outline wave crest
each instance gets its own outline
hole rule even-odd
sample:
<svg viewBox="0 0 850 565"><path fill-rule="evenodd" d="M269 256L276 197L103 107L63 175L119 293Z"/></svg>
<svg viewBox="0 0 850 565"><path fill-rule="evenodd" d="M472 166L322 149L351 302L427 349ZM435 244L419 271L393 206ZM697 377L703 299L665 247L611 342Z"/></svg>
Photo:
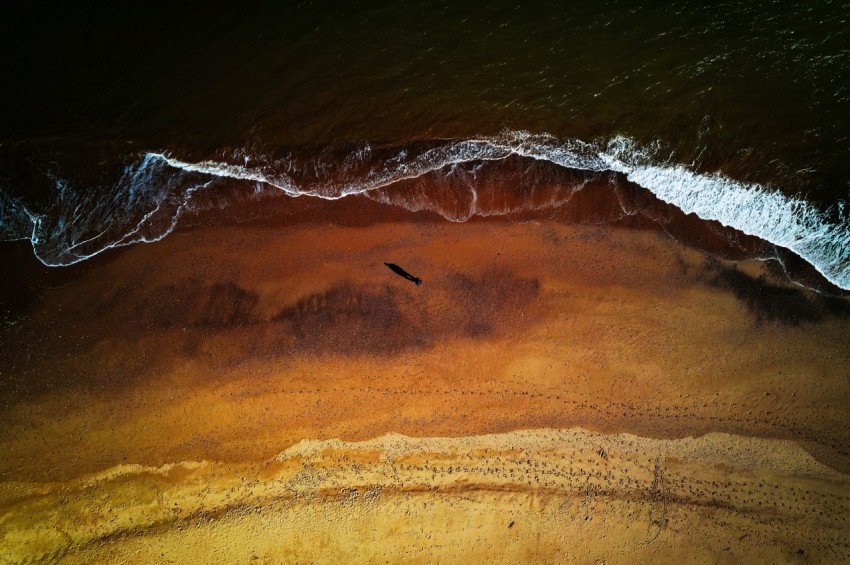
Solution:
<svg viewBox="0 0 850 565"><path fill-rule="evenodd" d="M75 191L57 179L55 201L47 208L35 212L18 200L0 194L0 239L31 239L35 255L47 266L71 265L113 247L158 240L173 232L182 214L193 207L196 193L207 191L222 179L273 187L292 197L306 196L334 200L361 193L379 202L401 206L413 211L431 210L456 223L477 216L501 215L561 206L585 185L580 179L569 185L553 182L544 190L527 189L520 200L507 198L497 183L481 183L477 173L484 162L506 162L511 158L540 161L587 174L615 173L653 193L660 200L705 220L713 220L796 253L834 284L850 291L850 222L843 210L822 210L801 198L790 197L763 185L739 182L720 173L699 174L680 164L658 163L651 148L640 148L627 137L615 137L602 144L510 130L498 136L416 143L400 148L373 148L367 145L341 155L304 159L288 156L278 160L240 150L223 160L188 161L163 153L147 153L126 170L118 182L104 190ZM440 181L427 184L411 182L429 176ZM514 171L514 183L522 179L521 171Z"/></svg>

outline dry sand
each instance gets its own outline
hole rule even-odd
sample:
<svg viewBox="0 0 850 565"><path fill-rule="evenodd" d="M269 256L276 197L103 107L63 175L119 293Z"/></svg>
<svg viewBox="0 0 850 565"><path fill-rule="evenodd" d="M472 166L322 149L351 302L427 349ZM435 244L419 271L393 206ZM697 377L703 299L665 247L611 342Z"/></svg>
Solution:
<svg viewBox="0 0 850 565"><path fill-rule="evenodd" d="M359 225L297 220L284 225L199 229L122 251L45 293L26 318L5 329L0 432L0 561L63 558L71 562L341 562L446 562L847 561L850 557L850 416L850 322L845 301L824 299L775 281L760 263L737 265L713 261L657 232L540 222L473 221L464 224L396 219ZM385 268L383 261L394 261L425 281L418 288Z"/></svg>
<svg viewBox="0 0 850 565"><path fill-rule="evenodd" d="M532 430L476 437L415 439L395 434L359 443L304 440L268 461L252 464L186 462L156 467L126 465L57 485L16 485L5 496L15 498L4 521L6 553L12 560L65 558L70 562L241 562L252 560L275 562L537 562L754 560L777 562L804 558L822 561L846 559L849 537L843 522L850 508L847 477L816 462L792 442L715 434L696 439L654 440L623 434L607 435L582 431Z"/></svg>

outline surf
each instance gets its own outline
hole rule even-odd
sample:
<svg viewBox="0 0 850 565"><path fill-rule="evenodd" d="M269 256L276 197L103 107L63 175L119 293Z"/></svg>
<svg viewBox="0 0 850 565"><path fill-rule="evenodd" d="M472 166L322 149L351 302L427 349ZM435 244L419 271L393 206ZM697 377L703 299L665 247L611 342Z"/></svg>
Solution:
<svg viewBox="0 0 850 565"><path fill-rule="evenodd" d="M720 173L697 172L685 164L663 161L652 148L642 147L624 135L597 142L557 138L545 133L506 131L499 135L413 143L400 147L375 147L365 144L341 155L300 158L289 155L281 158L241 149L222 159L193 161L165 152L145 152L104 195L96 191L76 191L58 179L53 205L38 211L0 192L1 238L31 240L36 257L48 267L76 264L111 248L160 240L174 231L185 213L203 206L204 193L210 193L222 182L239 183L259 194L271 189L287 196L336 200L358 195L413 211L429 210L452 222L464 222L474 217L503 216L536 210L558 209L593 180L612 173L647 190L659 200L704 221L713 221L797 254L835 286L850 291L850 223L842 201L833 209L821 209L803 198L787 195L775 187L739 181ZM477 182L481 168L511 161L546 163L579 175L569 183L550 183L548 191L511 199L502 197ZM425 177L438 181L432 191L446 194L428 194L429 188L397 190ZM522 184L522 171L515 173L512 182ZM218 200L214 206L225 207L235 203ZM452 188L439 189L441 182Z"/></svg>

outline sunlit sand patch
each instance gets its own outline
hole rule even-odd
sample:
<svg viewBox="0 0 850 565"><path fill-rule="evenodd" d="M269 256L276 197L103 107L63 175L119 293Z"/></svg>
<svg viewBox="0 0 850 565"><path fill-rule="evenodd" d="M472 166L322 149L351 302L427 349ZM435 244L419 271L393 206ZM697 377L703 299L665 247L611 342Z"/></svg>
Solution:
<svg viewBox="0 0 850 565"><path fill-rule="evenodd" d="M576 429L571 430L535 430L459 438L415 438L394 434L360 442L333 440L299 442L272 459L256 463L183 462L156 467L124 465L62 483L5 483L2 492L3 560L9 562L43 559L111 562L201 559L318 562L399 560L421 562L467 558L500 562L594 560L614 557L647 560L658 554L784 561L804 556L818 560L850 557L850 540L843 521L850 507L849 478L815 461L792 442L720 434L676 440L647 439L628 434L607 435Z"/></svg>

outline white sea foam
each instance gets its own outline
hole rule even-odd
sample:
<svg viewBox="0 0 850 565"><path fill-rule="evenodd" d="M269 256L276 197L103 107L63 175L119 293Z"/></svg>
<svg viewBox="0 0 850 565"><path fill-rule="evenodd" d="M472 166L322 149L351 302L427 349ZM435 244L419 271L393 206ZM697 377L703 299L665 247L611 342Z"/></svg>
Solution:
<svg viewBox="0 0 850 565"><path fill-rule="evenodd" d="M706 220L713 220L792 251L813 265L825 278L840 287L850 290L850 222L841 212L836 220L803 199L790 197L764 185L741 183L719 173L699 174L683 166L653 163L650 155L625 137L616 137L603 145L574 140L560 140L546 134L510 131L498 136L438 142L427 148L406 148L379 160L367 145L337 163L312 163L308 180L300 180L294 161L251 166L253 159L241 152L240 164L215 161L188 162L163 153L148 153L135 168L128 169L109 203L94 203L66 196L64 188L60 193L61 205L49 216L35 214L14 203L4 203L4 216L15 210L14 221L3 219L5 240L29 226L36 255L47 265L68 265L112 247L160 239L172 231L193 194L208 187L218 177L276 186L288 195L336 199L377 190L393 184L466 163L500 160L515 156L550 162L571 169L596 172L614 171L655 194L660 200ZM490 215L513 210L491 210L478 207L476 194L471 186L470 204L462 210L435 210L451 221L463 221L474 215ZM414 210L428 206L423 202L414 199L402 204ZM551 199L552 206L562 203L564 199ZM115 214L122 209L133 214ZM72 229L83 224L85 229Z"/></svg>

